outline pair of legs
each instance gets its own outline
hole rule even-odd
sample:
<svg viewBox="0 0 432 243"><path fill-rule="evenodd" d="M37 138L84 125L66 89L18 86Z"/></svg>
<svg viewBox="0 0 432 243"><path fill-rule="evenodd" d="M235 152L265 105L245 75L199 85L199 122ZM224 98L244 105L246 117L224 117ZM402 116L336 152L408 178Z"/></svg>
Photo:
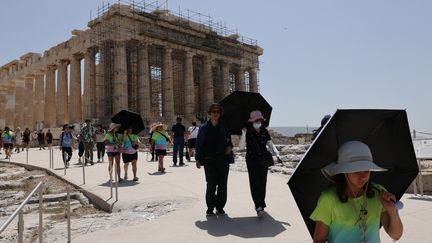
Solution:
<svg viewBox="0 0 432 243"><path fill-rule="evenodd" d="M94 146L93 142L83 142L84 147L85 163L89 162L90 163L93 165L93 146Z"/></svg>
<svg viewBox="0 0 432 243"><path fill-rule="evenodd" d="M112 179L113 164L115 161L116 170L116 174L118 181L122 181L122 179L120 176L120 154L117 152L113 152L115 153L108 153L109 166L108 168L110 179L111 181Z"/></svg>
<svg viewBox="0 0 432 243"><path fill-rule="evenodd" d="M134 176L133 180L136 181L138 181L137 172L137 162L138 156L136 151L134 154L127 154L123 153L122 156L124 164L124 170L125 172L124 179L127 179L128 177L128 169L130 162L132 165L132 171Z"/></svg>
<svg viewBox="0 0 432 243"><path fill-rule="evenodd" d="M188 139L188 146L189 162L190 160L194 155L194 151L195 147L196 139Z"/></svg>
<svg viewBox="0 0 432 243"><path fill-rule="evenodd" d="M246 160L247 164L249 179L250 189L252 197L257 213L263 210L266 206L265 200L266 192L266 187L268 170L268 166L262 162L254 160Z"/></svg>
<svg viewBox="0 0 432 243"><path fill-rule="evenodd" d="M98 162L103 161L103 160L105 153L105 143L103 142L98 142L96 145L97 150L97 154Z"/></svg>
<svg viewBox="0 0 432 243"><path fill-rule="evenodd" d="M173 162L174 166L177 165L177 157L179 157L179 165L184 165L183 160L184 141L184 138L182 137L174 137L173 150Z"/></svg>
<svg viewBox="0 0 432 243"><path fill-rule="evenodd" d="M68 166L72 156L72 148L70 147L62 147L62 155L63 161L65 166Z"/></svg>
<svg viewBox="0 0 432 243"><path fill-rule="evenodd" d="M6 159L10 158L11 156L13 145L8 143L5 143L3 144L6 157Z"/></svg>
<svg viewBox="0 0 432 243"><path fill-rule="evenodd" d="M39 147L41 151L42 149L45 150L45 145L44 141L38 141L39 143Z"/></svg>
<svg viewBox="0 0 432 243"><path fill-rule="evenodd" d="M164 173L165 171L164 164L163 166L164 160L163 162L164 158L165 154L166 156L166 150L162 150L156 149L155 154L156 152L156 156L158 159L158 171Z"/></svg>
<svg viewBox="0 0 432 243"><path fill-rule="evenodd" d="M218 211L216 212L224 214L224 210L223 210L227 200L227 184L229 169L229 164L226 164L221 161L224 164L214 164L204 165L205 175L207 184L206 189L206 194L207 214L213 214L214 207Z"/></svg>

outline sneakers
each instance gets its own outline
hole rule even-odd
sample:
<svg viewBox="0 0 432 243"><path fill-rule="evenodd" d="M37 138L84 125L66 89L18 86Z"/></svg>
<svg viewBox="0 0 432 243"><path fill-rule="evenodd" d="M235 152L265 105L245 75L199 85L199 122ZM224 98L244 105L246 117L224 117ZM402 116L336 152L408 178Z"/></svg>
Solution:
<svg viewBox="0 0 432 243"><path fill-rule="evenodd" d="M256 207L257 217L262 218L264 214L264 209L262 207L258 207L257 209Z"/></svg>
<svg viewBox="0 0 432 243"><path fill-rule="evenodd" d="M99 158L97 161L97 163L100 163L101 162Z"/></svg>
<svg viewBox="0 0 432 243"><path fill-rule="evenodd" d="M81 157L79 157L78 162L78 163L82 163Z"/></svg>
<svg viewBox="0 0 432 243"><path fill-rule="evenodd" d="M138 181L140 179L137 177L135 177L134 176L133 181Z"/></svg>

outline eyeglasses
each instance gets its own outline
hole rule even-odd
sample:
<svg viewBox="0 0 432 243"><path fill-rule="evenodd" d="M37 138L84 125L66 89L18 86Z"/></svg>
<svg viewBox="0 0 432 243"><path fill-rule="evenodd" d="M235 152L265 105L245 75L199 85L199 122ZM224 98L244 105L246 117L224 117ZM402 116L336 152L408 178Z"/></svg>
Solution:
<svg viewBox="0 0 432 243"><path fill-rule="evenodd" d="M215 113L220 114L220 110L212 110L211 113Z"/></svg>

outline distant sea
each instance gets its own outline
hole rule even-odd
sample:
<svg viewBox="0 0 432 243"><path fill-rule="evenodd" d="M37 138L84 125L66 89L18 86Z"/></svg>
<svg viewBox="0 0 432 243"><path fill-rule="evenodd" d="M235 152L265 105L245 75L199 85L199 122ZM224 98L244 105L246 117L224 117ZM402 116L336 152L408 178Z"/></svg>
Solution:
<svg viewBox="0 0 432 243"><path fill-rule="evenodd" d="M316 127L269 127L272 129L277 132L282 134L286 136L292 137L297 134L302 133L312 133L312 130L316 129Z"/></svg>

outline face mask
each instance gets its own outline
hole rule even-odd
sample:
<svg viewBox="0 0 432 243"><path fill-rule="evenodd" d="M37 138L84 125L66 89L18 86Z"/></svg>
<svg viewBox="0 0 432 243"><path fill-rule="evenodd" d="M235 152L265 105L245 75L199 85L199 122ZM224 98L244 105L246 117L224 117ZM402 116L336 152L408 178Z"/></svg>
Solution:
<svg viewBox="0 0 432 243"><path fill-rule="evenodd" d="M253 126L255 129L259 129L260 128L262 124L258 122L254 122L256 123L253 123Z"/></svg>

